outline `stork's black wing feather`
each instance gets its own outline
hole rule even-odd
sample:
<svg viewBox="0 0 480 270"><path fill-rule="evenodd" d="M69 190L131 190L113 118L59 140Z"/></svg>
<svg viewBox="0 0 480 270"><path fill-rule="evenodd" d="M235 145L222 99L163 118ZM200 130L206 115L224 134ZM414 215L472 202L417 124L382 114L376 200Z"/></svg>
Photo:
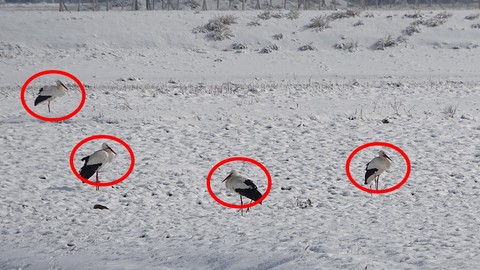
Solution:
<svg viewBox="0 0 480 270"><path fill-rule="evenodd" d="M95 173L102 164L103 163L95 164L91 164L87 165L87 164L89 160L90 156L87 156L83 158L80 160L85 162L83 166L80 170L80 174L83 178L88 179L95 174Z"/></svg>
<svg viewBox="0 0 480 270"><path fill-rule="evenodd" d="M239 188L235 189L235 192L254 201L255 201L259 200L262 196L262 195L258 190L256 185L250 180L248 179L243 182L250 188L241 189Z"/></svg>
<svg viewBox="0 0 480 270"><path fill-rule="evenodd" d="M245 184L253 189L257 189L257 186L249 179L248 179L244 181Z"/></svg>
<svg viewBox="0 0 480 270"><path fill-rule="evenodd" d="M45 96L39 95L41 96L38 96L35 100L34 104L35 106L51 97L52 96Z"/></svg>
<svg viewBox="0 0 480 270"><path fill-rule="evenodd" d="M367 184L367 182L368 178L374 174L379 170L375 168L373 169L367 169L365 175L365 184Z"/></svg>

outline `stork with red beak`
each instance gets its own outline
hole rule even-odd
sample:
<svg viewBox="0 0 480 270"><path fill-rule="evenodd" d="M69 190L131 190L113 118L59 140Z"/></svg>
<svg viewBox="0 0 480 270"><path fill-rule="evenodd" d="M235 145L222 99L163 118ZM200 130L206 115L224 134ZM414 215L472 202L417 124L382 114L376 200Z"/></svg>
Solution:
<svg viewBox="0 0 480 270"><path fill-rule="evenodd" d="M35 100L34 105L36 106L41 103L47 101L48 103L48 108L49 112L51 112L50 107L50 102L56 98L65 96L67 90L68 90L66 86L59 80L57 80L55 85L45 86L40 89L38 93L38 97Z"/></svg>
<svg viewBox="0 0 480 270"><path fill-rule="evenodd" d="M383 150L379 150L379 156L371 160L366 166L365 181L365 185L369 185L372 181L373 180L375 180L375 186L377 191L378 189L378 183L380 174L389 169L392 163L392 160L386 154Z"/></svg>
<svg viewBox="0 0 480 270"><path fill-rule="evenodd" d="M241 206L243 203L242 196L246 197L252 200L252 201L256 201L260 199L262 195L258 190L256 185L251 180L244 176L240 175L233 169L230 173L222 182L225 182L226 188L240 195ZM243 216L243 209L242 207L241 212ZM249 208L247 208L248 213Z"/></svg>
<svg viewBox="0 0 480 270"><path fill-rule="evenodd" d="M85 162L83 166L80 170L80 174L83 178L88 179L96 173L96 182L99 183L98 173L100 169L105 167L106 164L110 163L113 159L115 157L116 153L111 147L106 144L108 143L102 143L102 149L96 151L92 154L80 160ZM97 186L95 190L99 190L99 186Z"/></svg>

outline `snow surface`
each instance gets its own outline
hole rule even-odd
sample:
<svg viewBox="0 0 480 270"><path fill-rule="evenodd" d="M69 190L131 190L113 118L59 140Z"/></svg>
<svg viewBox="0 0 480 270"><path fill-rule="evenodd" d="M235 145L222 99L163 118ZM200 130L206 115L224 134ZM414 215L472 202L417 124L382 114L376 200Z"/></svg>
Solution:
<svg viewBox="0 0 480 270"><path fill-rule="evenodd" d="M382 51L373 50L370 45L389 34L396 36L414 19L402 18L407 11L375 11L373 18L360 18L365 24L358 29L352 26L359 18L335 21L323 33L302 28L311 18L323 12L302 12L299 20L270 19L257 28L246 26L259 12L237 12L238 24L231 25L235 39L220 42L208 41L203 34L193 34L192 29L205 23L220 12L97 12L93 13L3 12L0 16L0 120L1 124L0 239L0 269L477 269L480 264L480 189L478 176L480 172L480 64L480 47L451 49L452 44L480 44L480 34L464 17L473 11L453 11L446 24L435 28L424 27L405 44ZM242 217L236 210L223 207L211 198L206 189L206 177L210 169L222 159L238 155L251 157L263 163L273 176L273 187L267 199ZM70 120L57 123L42 122L27 114L18 99L21 86L26 79L40 70L58 68L73 73L87 85L87 101L81 112ZM125 181L113 187L102 187L98 192L76 179L69 167L69 153L80 140L97 133L111 134L124 140L132 147L136 158L135 170ZM387 141L400 147L409 155L413 171L405 185L392 193L372 196L355 188L346 177L345 162L350 153L360 145L373 141ZM60 77L73 91L53 102L51 116L44 105L36 107L37 112L51 117L65 114L80 101L80 92L69 79L54 75L34 81L27 90L26 103L32 105L38 87ZM239 198L227 190L221 181L232 168L252 178L262 192L267 184L263 172L252 165L237 162L225 165L215 172L211 182L214 192L225 201L238 204ZM118 178L128 169L128 152L118 143L108 142L119 155L100 175L101 180ZM393 167L380 178L381 189L395 185L405 174L405 163L396 151L385 149L394 161ZM379 148L370 148L354 156L351 169L353 176L361 183L366 163L377 155ZM332 48L344 35L359 40L359 50L351 53ZM277 42L281 50L263 55L254 50L265 47L275 33L284 33L284 39ZM84 144L75 155L75 168L81 167L80 158L98 149L101 141ZM234 42L244 42L250 47L243 54L224 50ZM318 51L299 52L298 47L313 42ZM106 205L110 210L92 209L95 204ZM429 16L439 13L424 11Z"/></svg>

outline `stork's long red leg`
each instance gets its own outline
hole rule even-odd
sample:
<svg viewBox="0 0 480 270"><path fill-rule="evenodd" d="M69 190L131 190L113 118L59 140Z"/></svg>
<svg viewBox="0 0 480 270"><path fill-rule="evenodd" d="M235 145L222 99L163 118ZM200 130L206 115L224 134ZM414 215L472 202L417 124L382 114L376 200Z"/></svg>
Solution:
<svg viewBox="0 0 480 270"><path fill-rule="evenodd" d="M51 112L50 107L50 101L48 101L48 106L49 114Z"/></svg>
<svg viewBox="0 0 480 270"><path fill-rule="evenodd" d="M241 204L243 207L243 203L242 196L240 196ZM241 208L241 214L243 217L243 208Z"/></svg>
<svg viewBox="0 0 480 270"><path fill-rule="evenodd" d="M96 175L96 182L99 183L98 172L97 170ZM99 190L99 186L96 186L96 190Z"/></svg>

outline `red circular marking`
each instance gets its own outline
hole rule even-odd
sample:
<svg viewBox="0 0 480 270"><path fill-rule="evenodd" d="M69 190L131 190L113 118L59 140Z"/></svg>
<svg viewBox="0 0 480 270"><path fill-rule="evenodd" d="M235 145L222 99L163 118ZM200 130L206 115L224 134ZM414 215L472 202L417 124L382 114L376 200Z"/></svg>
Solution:
<svg viewBox="0 0 480 270"><path fill-rule="evenodd" d="M86 138L81 141L72 149L69 160L70 164L70 168L77 178L86 183L90 185L97 186L112 186L117 184L123 181L130 175L134 168L135 160L134 154L132 149L127 143L120 139L114 136L110 135L101 134L99 135L94 135ZM74 165L74 156L78 149L84 144L88 142L94 140L98 139L107 139L115 141L121 144L128 150L130 157L130 166L127 172L121 177L119 179L108 182L101 182L97 183L84 178L78 173Z"/></svg>
<svg viewBox="0 0 480 270"><path fill-rule="evenodd" d="M23 106L28 113L34 117L40 120L51 122L55 122L67 120L75 115L81 110L84 105L86 98L86 91L83 85L80 80L73 75L67 72L60 70L45 70L35 74L28 79L23 85L20 94L20 99ZM49 74L57 74L62 75L68 77L74 81L79 87L81 91L82 97L81 101L76 109L72 112L64 116L58 117L46 117L38 114L31 110L27 104L25 100L25 95L26 89L31 82L37 78L44 75L48 75Z"/></svg>
<svg viewBox="0 0 480 270"><path fill-rule="evenodd" d="M238 157L233 157L225 159L215 164L208 174L206 181L208 191L212 198L220 204L226 207L239 209L252 207L258 204L264 200L268 195L271 189L272 183L271 175L264 165L257 161L253 159L247 157L237 156ZM251 203L247 204L240 205L227 203L216 196L211 187L211 178L216 170L221 166L227 163L233 162L234 161L243 161L251 163L262 169L265 174L267 178L268 183L266 191L260 199Z"/></svg>
<svg viewBox="0 0 480 270"><path fill-rule="evenodd" d="M346 173L350 181L354 186L363 191L370 193L380 194L387 193L391 192L401 187L406 182L409 177L411 170L411 166L410 161L406 153L400 148L393 144L385 142L372 142L361 145L354 150L352 152L349 156L346 162ZM364 149L373 146L382 146L386 147L391 148L400 153L406 161L407 169L406 173L404 177L401 182L394 186L386 189L380 190L375 190L367 188L359 184L352 176L350 170L350 164L354 156L360 151Z"/></svg>

